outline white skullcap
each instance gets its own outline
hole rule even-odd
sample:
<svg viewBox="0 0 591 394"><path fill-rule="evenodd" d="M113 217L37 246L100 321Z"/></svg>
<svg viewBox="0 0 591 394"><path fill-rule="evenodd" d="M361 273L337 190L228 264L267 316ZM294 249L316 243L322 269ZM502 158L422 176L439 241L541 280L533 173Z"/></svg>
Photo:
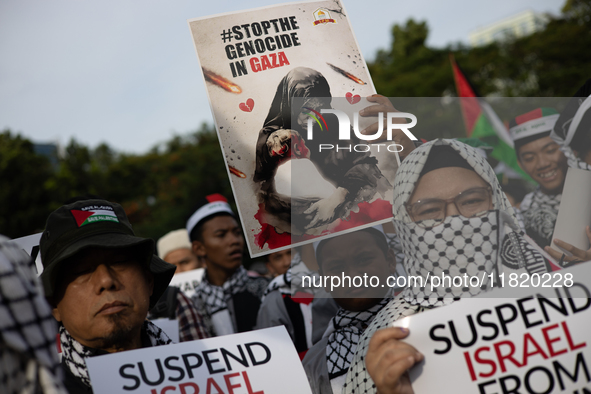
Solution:
<svg viewBox="0 0 591 394"><path fill-rule="evenodd" d="M179 229L170 232L165 235L158 240L157 245L158 255L162 260L169 253L174 250L186 248L191 249L192 247L187 230L185 229Z"/></svg>

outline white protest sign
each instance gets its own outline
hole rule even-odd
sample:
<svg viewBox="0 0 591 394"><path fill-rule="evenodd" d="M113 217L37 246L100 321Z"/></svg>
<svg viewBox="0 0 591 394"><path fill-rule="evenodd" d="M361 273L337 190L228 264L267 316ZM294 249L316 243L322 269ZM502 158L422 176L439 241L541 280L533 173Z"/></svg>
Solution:
<svg viewBox="0 0 591 394"><path fill-rule="evenodd" d="M189 297L195 294L195 289L199 284L202 280L205 270L204 268L198 268L193 270L183 272L175 274L170 282L170 286L178 287Z"/></svg>
<svg viewBox="0 0 591 394"><path fill-rule="evenodd" d="M585 227L591 224L591 204L589 204L591 196L591 173L590 171L569 167L567 173L561 199L558 216L556 222L553 234L553 239L558 239L567 242L580 249L585 250L589 249L589 241L585 231ZM565 253L570 257L572 254L556 245L552 242L551 246L556 250Z"/></svg>
<svg viewBox="0 0 591 394"><path fill-rule="evenodd" d="M409 327L411 333L405 340L425 355L425 361L409 370L414 392L418 394L440 392L469 393L530 393L573 392L591 393L591 291L591 264L585 263L574 267L549 274L551 280L529 281L529 288L519 287L524 277L512 282L513 288L497 289L475 298L463 299L458 302L397 321L393 325ZM570 287L543 287L565 282L565 278L571 278ZM506 280L505 287L511 287Z"/></svg>
<svg viewBox="0 0 591 394"><path fill-rule="evenodd" d="M162 318L156 319L149 320L163 330L166 334L173 342L178 343L180 342L179 333L179 322L175 319Z"/></svg>
<svg viewBox="0 0 591 394"><path fill-rule="evenodd" d="M86 359L94 394L130 393L155 394L288 394L312 394L299 357L284 326L238 334L135 350L94 357Z"/></svg>
<svg viewBox="0 0 591 394"><path fill-rule="evenodd" d="M14 239L8 241L16 244L20 248L24 250L28 255L32 256L34 248L38 247L39 245L42 233L38 233ZM41 262L41 257L39 252L35 257L35 263L38 277L42 273L43 269L43 266Z"/></svg>

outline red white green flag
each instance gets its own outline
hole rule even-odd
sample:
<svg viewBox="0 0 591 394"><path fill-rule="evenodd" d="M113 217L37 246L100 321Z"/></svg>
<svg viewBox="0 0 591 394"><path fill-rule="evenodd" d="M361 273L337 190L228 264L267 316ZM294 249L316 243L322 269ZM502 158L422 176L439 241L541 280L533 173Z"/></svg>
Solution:
<svg viewBox="0 0 591 394"><path fill-rule="evenodd" d="M104 221L119 222L119 221L114 211L110 210L102 209L95 209L91 210L70 210L75 219L77 224L80 227L92 223Z"/></svg>
<svg viewBox="0 0 591 394"><path fill-rule="evenodd" d="M508 167L516 172L525 179L531 181L531 178L519 167L512 140L507 129L492 107L482 98L478 96L473 88L455 61L452 54L450 57L458 96L462 98L461 103L461 107L467 134L468 137L480 139L494 148L490 156L503 163Z"/></svg>

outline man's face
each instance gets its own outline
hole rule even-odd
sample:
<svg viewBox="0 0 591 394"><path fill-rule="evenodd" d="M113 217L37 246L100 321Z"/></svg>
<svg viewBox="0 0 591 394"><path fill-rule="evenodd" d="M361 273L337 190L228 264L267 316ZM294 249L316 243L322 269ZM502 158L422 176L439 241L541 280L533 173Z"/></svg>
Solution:
<svg viewBox="0 0 591 394"><path fill-rule="evenodd" d="M202 241L194 241L193 245L193 249L198 256L202 256L206 261L208 269L220 269L229 272L235 271L242 263L242 257L244 245L244 241L241 228L237 222L232 216L226 215L222 216L217 216L204 223L201 237Z"/></svg>
<svg viewBox="0 0 591 394"><path fill-rule="evenodd" d="M63 324L73 338L88 347L110 351L126 350L131 342L138 341L141 326L147 315L149 308L149 300L153 290L153 277L140 263L134 249L119 249L89 248L69 259L60 274L61 279L56 289L56 298L57 304L53 310L54 317Z"/></svg>
<svg viewBox="0 0 591 394"><path fill-rule="evenodd" d="M176 273L184 272L188 271L193 270L202 266L197 256L193 253L191 249L187 248L180 248L170 252L164 256L163 260L178 267L175 272Z"/></svg>
<svg viewBox="0 0 591 394"><path fill-rule="evenodd" d="M291 248L283 251L272 253L268 255L267 267L270 273L274 276L283 275L289 269L291 261Z"/></svg>
<svg viewBox="0 0 591 394"><path fill-rule="evenodd" d="M374 236L364 230L329 239L320 252L319 260L322 275L338 276L342 280L343 275L351 277L351 287L346 284L334 289L331 293L338 305L350 311L362 311L370 308L382 300L388 289L387 284L387 277L394 272L395 264L394 256L390 252L387 257L378 245ZM372 276L380 278L378 287L373 287L370 280ZM354 280L354 276L359 278L368 277L360 287L360 279ZM330 286L325 291L330 292Z"/></svg>
<svg viewBox="0 0 591 394"><path fill-rule="evenodd" d="M565 156L560 150L558 145L548 136L528 143L519 148L518 157L519 164L526 173L539 184L542 191L547 194L556 194L561 193L565 178L567 167L567 161Z"/></svg>

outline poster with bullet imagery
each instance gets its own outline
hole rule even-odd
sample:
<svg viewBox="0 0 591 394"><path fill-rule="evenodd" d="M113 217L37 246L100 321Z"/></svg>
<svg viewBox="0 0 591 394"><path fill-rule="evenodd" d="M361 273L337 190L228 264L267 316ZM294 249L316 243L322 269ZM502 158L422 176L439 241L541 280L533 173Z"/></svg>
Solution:
<svg viewBox="0 0 591 394"><path fill-rule="evenodd" d="M350 139L342 140L341 119L334 114L324 112L325 108L338 109L351 114L373 104L366 100L375 90L365 62L358 47L345 9L339 0L292 3L196 19L188 21L213 114L217 131L250 254L254 257L391 220L392 183L397 167L397 154L386 146L359 140L359 130L378 122L378 117L350 117Z"/></svg>

